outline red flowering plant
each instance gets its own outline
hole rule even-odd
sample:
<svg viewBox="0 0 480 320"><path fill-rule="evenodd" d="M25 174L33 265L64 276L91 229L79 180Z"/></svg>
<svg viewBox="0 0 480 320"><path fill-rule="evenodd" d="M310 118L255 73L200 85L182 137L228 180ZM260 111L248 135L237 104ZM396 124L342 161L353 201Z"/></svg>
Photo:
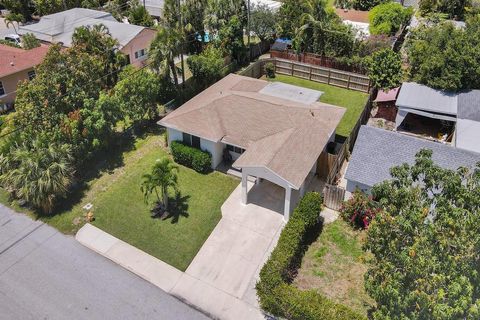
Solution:
<svg viewBox="0 0 480 320"><path fill-rule="evenodd" d="M340 211L343 218L348 221L353 225L359 228L363 229L367 229L371 222L375 217L380 210L379 206L373 199L373 198L358 190L356 190L350 199L344 202Z"/></svg>

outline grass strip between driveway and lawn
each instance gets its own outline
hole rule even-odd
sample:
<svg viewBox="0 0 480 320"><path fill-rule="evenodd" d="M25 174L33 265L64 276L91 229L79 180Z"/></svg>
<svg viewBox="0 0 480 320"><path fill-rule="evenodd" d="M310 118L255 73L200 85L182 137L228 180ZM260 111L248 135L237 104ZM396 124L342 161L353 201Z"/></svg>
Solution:
<svg viewBox="0 0 480 320"><path fill-rule="evenodd" d="M298 86L320 91L324 92L323 93L318 101L346 108L347 110L336 129L336 133L341 136L348 137L355 126L360 116L361 115L368 100L368 94L357 91L342 88L330 85L320 83L291 76L277 74L275 78L267 80L272 81L276 81Z"/></svg>

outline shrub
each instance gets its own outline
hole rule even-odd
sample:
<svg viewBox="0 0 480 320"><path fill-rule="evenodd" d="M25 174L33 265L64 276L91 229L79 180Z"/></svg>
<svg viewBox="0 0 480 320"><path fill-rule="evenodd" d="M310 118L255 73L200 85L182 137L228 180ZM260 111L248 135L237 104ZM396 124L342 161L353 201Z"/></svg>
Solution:
<svg viewBox="0 0 480 320"><path fill-rule="evenodd" d="M358 10L362 10L367 11L380 4L391 1L389 0L352 0L353 5L354 9Z"/></svg>
<svg viewBox="0 0 480 320"><path fill-rule="evenodd" d="M208 173L211 169L211 164L212 158L211 154L207 151L203 151L189 146L179 141L173 141L170 145L173 157L175 162L193 169L197 172L202 173Z"/></svg>
<svg viewBox="0 0 480 320"><path fill-rule="evenodd" d="M366 63L368 70L368 75L374 87L379 89L388 90L396 87L401 84L403 77L402 61L399 54L391 49L385 49L378 51L366 58Z"/></svg>
<svg viewBox="0 0 480 320"><path fill-rule="evenodd" d="M271 62L269 62L265 64L265 73L267 78L275 78L275 65Z"/></svg>
<svg viewBox="0 0 480 320"><path fill-rule="evenodd" d="M26 34L22 36L22 45L25 50L29 50L40 46L41 45L40 40L37 39L33 33L26 33Z"/></svg>
<svg viewBox="0 0 480 320"><path fill-rule="evenodd" d="M319 215L323 202L320 194L312 192L303 197L282 232L277 245L270 257L260 272L260 279L256 286L257 292L262 309L278 317L297 320L312 319L336 319L349 320L365 318L344 306L336 304L314 290L302 291L290 284L296 272L305 250L306 238L315 228L319 228Z"/></svg>
<svg viewBox="0 0 480 320"><path fill-rule="evenodd" d="M368 196L364 193L358 190L356 190L353 194L352 198L345 202L344 203L341 209L341 216L355 226L363 229L367 229L369 225L376 215L380 210L380 209L377 205L373 200L371 196Z"/></svg>
<svg viewBox="0 0 480 320"><path fill-rule="evenodd" d="M404 8L400 3L392 2L387 2L374 7L369 13L370 31L373 35L385 34L386 35L393 35L399 30L402 25L407 23L413 13L413 8Z"/></svg>
<svg viewBox="0 0 480 320"><path fill-rule="evenodd" d="M208 46L201 54L188 57L187 62L189 68L192 73L194 79L205 87L213 83L222 77L222 70L224 66L224 59L221 50L212 46Z"/></svg>

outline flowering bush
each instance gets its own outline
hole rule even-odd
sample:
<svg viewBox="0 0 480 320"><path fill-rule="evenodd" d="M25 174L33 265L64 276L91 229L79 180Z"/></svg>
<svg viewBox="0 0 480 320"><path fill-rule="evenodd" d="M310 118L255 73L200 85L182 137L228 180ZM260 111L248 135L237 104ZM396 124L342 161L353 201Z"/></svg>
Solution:
<svg viewBox="0 0 480 320"><path fill-rule="evenodd" d="M343 218L347 220L352 224L358 227L363 229L367 229L369 225L374 218L376 214L380 211L380 209L375 201L373 201L372 197L367 195L361 191L357 190L353 194L352 198L344 202L340 211Z"/></svg>

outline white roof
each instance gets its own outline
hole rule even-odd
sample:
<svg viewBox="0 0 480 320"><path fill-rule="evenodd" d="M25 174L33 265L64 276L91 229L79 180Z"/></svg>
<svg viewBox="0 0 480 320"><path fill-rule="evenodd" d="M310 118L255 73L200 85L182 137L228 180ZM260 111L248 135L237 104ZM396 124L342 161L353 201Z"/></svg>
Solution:
<svg viewBox="0 0 480 320"><path fill-rule="evenodd" d="M127 24L119 22L109 13L95 10L79 8L75 8L50 15L43 16L39 22L34 24L21 26L19 30L19 34L33 33L39 40L55 43L62 43L67 47L71 46L73 33L76 28L83 26L91 26L99 24L104 24L109 30L113 38L117 40L122 48L128 43L145 28L141 26Z"/></svg>
<svg viewBox="0 0 480 320"><path fill-rule="evenodd" d="M411 82L404 82L402 85L396 101L397 108L403 109L412 109L421 110L449 115L457 115L457 94L436 90L420 84Z"/></svg>
<svg viewBox="0 0 480 320"><path fill-rule="evenodd" d="M278 1L270 0L252 0L252 2L251 3L256 6L257 5L266 5L269 9L274 10L274 11L279 9L281 7L282 3Z"/></svg>
<svg viewBox="0 0 480 320"><path fill-rule="evenodd" d="M164 0L145 0L145 7L149 14L156 17L162 17L162 15L164 4Z"/></svg>

